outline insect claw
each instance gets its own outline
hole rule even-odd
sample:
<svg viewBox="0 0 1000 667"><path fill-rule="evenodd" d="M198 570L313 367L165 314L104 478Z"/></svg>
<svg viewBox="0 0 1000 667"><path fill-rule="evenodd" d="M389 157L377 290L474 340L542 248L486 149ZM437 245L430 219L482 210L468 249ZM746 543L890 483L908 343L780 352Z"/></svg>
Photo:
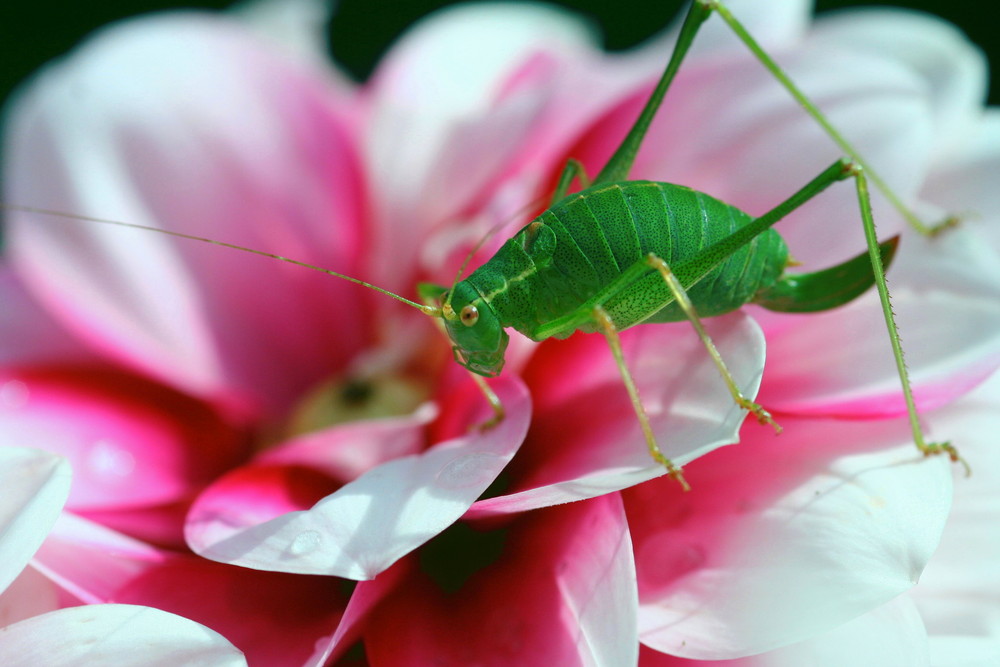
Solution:
<svg viewBox="0 0 1000 667"><path fill-rule="evenodd" d="M682 469L675 467L671 467L669 471L669 475L680 484L684 492L688 492L692 489L684 477Z"/></svg>
<svg viewBox="0 0 1000 667"><path fill-rule="evenodd" d="M760 424L770 424L774 429L776 434L780 433L783 429L773 418L771 414L759 404L755 403L742 397L738 402L740 407L747 410L752 413Z"/></svg>
<svg viewBox="0 0 1000 667"><path fill-rule="evenodd" d="M935 237L945 231L954 227L958 226L961 220L957 215L951 215L937 223L927 226L925 234L931 237Z"/></svg>
<svg viewBox="0 0 1000 667"><path fill-rule="evenodd" d="M960 456L957 449L949 442L941 443L927 443L921 449L925 457L945 453L952 462L961 464L965 472L965 477L970 477L972 473L971 467L965 459Z"/></svg>

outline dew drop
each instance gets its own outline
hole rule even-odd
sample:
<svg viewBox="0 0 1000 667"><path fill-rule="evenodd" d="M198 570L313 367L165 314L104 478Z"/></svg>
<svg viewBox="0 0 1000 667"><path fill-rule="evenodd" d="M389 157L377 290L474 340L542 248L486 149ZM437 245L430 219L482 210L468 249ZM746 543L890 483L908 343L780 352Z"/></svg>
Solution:
<svg viewBox="0 0 1000 667"><path fill-rule="evenodd" d="M289 553L294 556L305 556L319 548L322 541L322 536L318 531L312 530L307 530L296 536L288 548Z"/></svg>

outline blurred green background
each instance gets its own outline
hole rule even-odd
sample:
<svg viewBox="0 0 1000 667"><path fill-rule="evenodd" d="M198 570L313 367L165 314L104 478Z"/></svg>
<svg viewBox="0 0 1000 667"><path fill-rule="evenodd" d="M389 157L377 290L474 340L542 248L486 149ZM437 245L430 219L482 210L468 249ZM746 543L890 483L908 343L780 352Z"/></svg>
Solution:
<svg viewBox="0 0 1000 667"><path fill-rule="evenodd" d="M53 0L38 3L4 0L0 9L0 98L5 98L13 86L46 61L65 52L93 29L122 17L175 7L225 7L231 3L222 0L188 3L165 0ZM334 55L358 80L366 77L381 54L406 26L422 15L457 0L341 0L331 28ZM557 4L575 8L595 18L604 29L607 48L614 50L628 48L660 30L686 3L682 0L559 0ZM879 4L913 7L939 15L960 26L972 40L988 52L993 62L1000 62L1000 31L990 4L968 0L903 0L875 3L856 0L816 0L817 11L823 12L851 6ZM994 72L990 103L1000 102L1000 85Z"/></svg>

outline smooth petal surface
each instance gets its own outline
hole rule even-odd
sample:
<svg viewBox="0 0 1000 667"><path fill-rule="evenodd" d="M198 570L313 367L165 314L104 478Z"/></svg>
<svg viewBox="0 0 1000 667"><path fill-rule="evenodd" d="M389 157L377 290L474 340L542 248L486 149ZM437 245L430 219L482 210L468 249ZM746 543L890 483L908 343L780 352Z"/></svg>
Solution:
<svg viewBox="0 0 1000 667"><path fill-rule="evenodd" d="M291 512L307 510L324 498L376 466L400 457L418 454L425 445L427 425L438 415L436 405L428 403L419 407L413 414L401 417L356 421L305 434L264 452L251 463L237 468L219 478L199 495L188 514L189 536L200 541L208 539L204 531L223 524L222 535L228 535L231 526L254 526Z"/></svg>
<svg viewBox="0 0 1000 667"><path fill-rule="evenodd" d="M365 646L372 664L400 666L489 664L540 667L549 665L615 667L636 664L638 644L635 633L635 576L628 531L617 495L611 495L524 515L507 529L502 558L475 573L450 595L438 588L426 575L416 574L394 594L384 600L371 621Z"/></svg>
<svg viewBox="0 0 1000 667"><path fill-rule="evenodd" d="M85 362L93 359L93 355L77 341L45 311L25 289L22 283L8 265L0 263L0 301L3 305L4 316L0 321L0 364L22 364L58 360Z"/></svg>
<svg viewBox="0 0 1000 667"><path fill-rule="evenodd" d="M373 111L367 131L371 180L383 189L376 201L378 213L385 222L385 233L372 255L377 262L374 275L394 289L410 287L392 282L409 276L408 266L418 258L414 253L434 226L483 205L474 201L496 188L517 156L531 144L530 138L536 125L546 125L546 104L566 62L585 53L594 36L579 17L554 7L526 4L473 4L447 8L422 21L406 33L380 65L369 86ZM576 125L573 118L563 121L560 136ZM405 226L392 223L400 218L409 221Z"/></svg>
<svg viewBox="0 0 1000 667"><path fill-rule="evenodd" d="M64 604L101 604L110 601L153 607L191 619L220 633L245 653L252 665L263 667L283 667L290 664L303 665L323 637L334 632L347 601L342 581L328 577L319 579L233 567L168 550L159 549L64 512L27 570L40 572L59 587Z"/></svg>
<svg viewBox="0 0 1000 667"><path fill-rule="evenodd" d="M776 437L761 426L744 427L744 443L700 459L685 469L693 492L686 494L661 480L626 491L626 506L635 543L641 602L640 629L643 642L663 652L699 659L728 659L771 650L824 633L884 603L915 584L939 540L950 503L951 471L945 458L923 459L910 442L909 432L902 423L859 423L786 419L783 433Z"/></svg>
<svg viewBox="0 0 1000 667"><path fill-rule="evenodd" d="M777 206L842 154L816 124L749 54L735 53L730 58L701 61L682 68L640 151L632 176L693 186L757 216ZM781 57L790 77L827 113L830 119L889 180L899 194L905 198L917 190L931 158L933 122L923 80L909 68L890 57L878 59L845 48L835 52L812 47L806 42ZM847 182L830 188L779 223L776 229L788 240L793 256L811 269L823 268L856 255L865 246L855 191ZM592 173L599 168L637 114L649 91L639 90L608 114L574 151ZM899 217L876 192L874 205L882 234L890 235L902 225Z"/></svg>
<svg viewBox="0 0 1000 667"><path fill-rule="evenodd" d="M63 458L51 453L18 447L0 447L0 488L4 489L0 497L0 593L15 579L38 548L62 510L70 489L71 469Z"/></svg>
<svg viewBox="0 0 1000 667"><path fill-rule="evenodd" d="M622 489L665 474L665 468L651 459L634 410L606 342L600 334L578 335L568 341L540 346L524 377L536 397L536 417L524 448L509 469L510 486L504 495L477 502L466 517L473 518L491 514L514 512L592 497ZM723 445L737 442L746 413L736 405L701 342L687 323L668 325L641 325L621 334L625 355L661 448L673 462L682 465ZM759 385L764 361L764 339L753 318L737 313L704 323L745 396L753 397Z"/></svg>
<svg viewBox="0 0 1000 667"><path fill-rule="evenodd" d="M0 404L0 441L7 443L29 442L66 457L74 470L74 485L67 505L75 511L146 506L182 500L246 456L241 432L225 422L212 408L172 389L136 375L92 366L37 366L22 369L12 368L0 370L0 383L7 388L12 400Z"/></svg>
<svg viewBox="0 0 1000 667"><path fill-rule="evenodd" d="M177 553L155 547L89 520L65 511L56 522L51 532L32 560L31 568L41 573L77 602L88 604L100 604L115 600L120 588L140 574L177 558Z"/></svg>
<svg viewBox="0 0 1000 667"><path fill-rule="evenodd" d="M889 275L893 303L918 406L925 411L945 404L966 392L993 372L1000 362L1000 310L994 305L1000 301L1000 276L995 259L976 229L959 228L932 240L913 235L904 238L902 250ZM766 320L770 357L759 400L775 412L806 415L881 418L905 414L905 406L878 297L872 291L849 305L829 312L805 316L771 316Z"/></svg>
<svg viewBox="0 0 1000 667"><path fill-rule="evenodd" d="M188 524L187 537L193 549L207 558L258 569L300 573L336 575L354 579L370 579L417 546L427 541L461 516L496 477L521 445L531 414L528 395L518 381L505 380L494 387L508 414L496 427L436 445L421 454L399 458L376 467L324 499L307 511L291 512L257 525L238 524L225 514L195 512ZM475 424L489 418L480 411L466 423Z"/></svg>
<svg viewBox="0 0 1000 667"><path fill-rule="evenodd" d="M954 502L941 543L917 587L911 593L928 627L934 665L988 665L1000 658L1000 572L997 567L1000 557L1000 541L996 528L1000 510L1000 453L995 436L1000 428L1000 375L995 375L969 395L932 415L935 431L946 436L956 444L972 468L973 474L968 477L960 476L956 479Z"/></svg>
<svg viewBox="0 0 1000 667"><path fill-rule="evenodd" d="M91 605L60 610L29 619L0 630L0 663L13 667L32 667L42 664L53 667L68 667L84 664L112 664L123 667L174 667L181 664L192 667L239 667L247 664L241 653L220 635L192 621L157 609L128 605Z"/></svg>
<svg viewBox="0 0 1000 667"><path fill-rule="evenodd" d="M928 179L921 193L922 197L940 207L942 212L958 214L989 241L995 253L1000 249L1000 233L996 224L997 213L1000 209L1000 193L995 186L1000 176L1000 112L995 108L987 108L981 115L960 150L954 151L947 163L939 165L933 178Z"/></svg>
<svg viewBox="0 0 1000 667"><path fill-rule="evenodd" d="M920 617L911 599L901 596L880 607L815 638L772 651L748 657L721 661L698 661L657 653L645 646L641 650L640 667L647 667L786 667L842 667L846 665L861 667L884 667L888 665L905 665L909 667L921 667L929 664L927 635Z"/></svg>
<svg viewBox="0 0 1000 667"><path fill-rule="evenodd" d="M23 569L20 574L4 591L0 592L0 627L4 627L13 623L60 608L60 602L56 587L43 575L30 566Z"/></svg>
<svg viewBox="0 0 1000 667"><path fill-rule="evenodd" d="M873 7L857 11L828 14L816 22L816 28L809 37L818 49L836 45L878 58L892 57L921 75L931 102L935 124L934 137L936 154L948 154L954 145L965 138L981 112L987 89L987 64L981 52L957 27L931 15L895 8L891 10Z"/></svg>
<svg viewBox="0 0 1000 667"><path fill-rule="evenodd" d="M351 272L357 267L363 189L344 105L322 71L311 69L235 23L214 16L177 14L127 22L102 32L62 64L50 67L16 99L6 137L5 199L56 210L203 235ZM339 280L318 278L309 271L218 247L88 222L45 219L18 212L12 216L11 254L22 276L48 308L80 336L101 351L197 393L231 401L245 409L281 406L318 378L319 368L340 368L367 338L363 290ZM328 344L331 331L337 331L339 345ZM296 363L307 356L313 364Z"/></svg>

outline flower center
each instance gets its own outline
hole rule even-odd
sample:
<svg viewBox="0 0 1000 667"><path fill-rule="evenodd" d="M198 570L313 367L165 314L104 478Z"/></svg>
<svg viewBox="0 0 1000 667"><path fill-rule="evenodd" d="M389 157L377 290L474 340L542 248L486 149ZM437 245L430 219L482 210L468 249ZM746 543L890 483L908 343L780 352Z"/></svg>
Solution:
<svg viewBox="0 0 1000 667"><path fill-rule="evenodd" d="M287 435L292 436L322 429L346 422L382 418L409 414L430 397L431 387L412 378L398 373L384 372L363 377L359 376L336 377L319 384L307 394L294 410L287 426Z"/></svg>

